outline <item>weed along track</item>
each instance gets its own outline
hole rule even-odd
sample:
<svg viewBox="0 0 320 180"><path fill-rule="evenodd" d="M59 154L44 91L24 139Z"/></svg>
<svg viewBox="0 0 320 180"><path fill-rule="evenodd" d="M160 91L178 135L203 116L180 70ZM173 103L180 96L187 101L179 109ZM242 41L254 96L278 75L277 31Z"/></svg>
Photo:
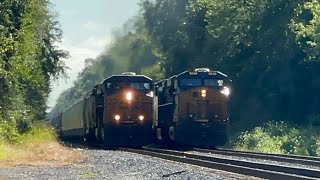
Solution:
<svg viewBox="0 0 320 180"><path fill-rule="evenodd" d="M318 170L307 168L297 167L293 167L282 165L271 164L258 162L251 162L244 160L236 160L231 157L227 158L226 157L222 158L214 157L206 155L192 154L193 153L171 150L162 149L143 147L145 148L139 149L120 148L120 150L136 153L142 154L169 160L190 164L199 166L231 172L246 175L270 179L316 179L320 177L320 171ZM236 157L238 154L233 154L232 156Z"/></svg>

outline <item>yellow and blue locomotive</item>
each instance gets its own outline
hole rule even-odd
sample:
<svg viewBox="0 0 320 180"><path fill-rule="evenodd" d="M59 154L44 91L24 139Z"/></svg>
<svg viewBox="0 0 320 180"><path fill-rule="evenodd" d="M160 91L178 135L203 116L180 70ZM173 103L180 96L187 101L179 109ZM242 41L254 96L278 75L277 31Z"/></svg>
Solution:
<svg viewBox="0 0 320 180"><path fill-rule="evenodd" d="M230 81L226 75L218 71L213 71L207 68L199 68L192 71L186 71L156 83L156 95L158 99L158 117L153 124L154 129L157 139L166 144L171 144L175 143L194 146L212 147L223 144L227 141L227 130L229 122L228 108L230 89Z"/></svg>
<svg viewBox="0 0 320 180"><path fill-rule="evenodd" d="M154 84L153 80L143 75L137 75L134 73L129 72L119 75L114 75L106 79L101 83L95 86L92 91L88 93L85 97L60 115L60 137L63 139L74 139L83 140L88 142L99 143L103 144L107 147L126 146L141 146L150 143L152 140L152 123L154 120L155 101L154 100Z"/></svg>

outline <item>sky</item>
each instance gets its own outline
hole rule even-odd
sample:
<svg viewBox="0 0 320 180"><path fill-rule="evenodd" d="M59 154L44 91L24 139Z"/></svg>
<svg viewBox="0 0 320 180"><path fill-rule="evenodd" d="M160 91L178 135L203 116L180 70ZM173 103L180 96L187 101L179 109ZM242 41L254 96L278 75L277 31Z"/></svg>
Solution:
<svg viewBox="0 0 320 180"><path fill-rule="evenodd" d="M88 58L96 58L112 40L112 31L120 27L130 18L137 14L139 8L138 4L139 0L63 0L50 0L52 4L52 9L58 13L58 17L57 19L60 23L63 34L63 38L61 43L57 45L62 49L69 51L71 57L65 60L66 65L71 69L67 71L68 79L60 78L55 81L51 81L52 92L49 94L48 103L48 107L53 107L60 93L64 90L72 86L72 82L76 79L77 75L84 67L84 60Z"/></svg>

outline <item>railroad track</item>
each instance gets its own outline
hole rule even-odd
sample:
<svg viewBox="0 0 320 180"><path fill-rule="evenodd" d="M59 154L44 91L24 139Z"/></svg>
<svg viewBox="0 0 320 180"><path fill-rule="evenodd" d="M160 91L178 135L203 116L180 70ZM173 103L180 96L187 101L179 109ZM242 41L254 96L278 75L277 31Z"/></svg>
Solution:
<svg viewBox="0 0 320 180"><path fill-rule="evenodd" d="M259 153L255 152L237 151L230 150L224 149L218 149L214 150L208 149L194 148L193 150L198 152L214 154L229 156L243 157L248 158L258 159L265 160L275 161L287 163L298 164L309 166L313 166L320 167L320 158L318 157L304 156L293 155L273 154Z"/></svg>
<svg viewBox="0 0 320 180"><path fill-rule="evenodd" d="M185 163L215 169L241 174L263 178L270 179L316 179L320 178L320 171L312 169L291 167L280 165L269 164L256 162L252 162L241 160L235 160L228 158L220 158L201 155L197 155L178 151L163 149L149 148L145 147L141 149L119 148L119 150L147 155L164 159Z"/></svg>

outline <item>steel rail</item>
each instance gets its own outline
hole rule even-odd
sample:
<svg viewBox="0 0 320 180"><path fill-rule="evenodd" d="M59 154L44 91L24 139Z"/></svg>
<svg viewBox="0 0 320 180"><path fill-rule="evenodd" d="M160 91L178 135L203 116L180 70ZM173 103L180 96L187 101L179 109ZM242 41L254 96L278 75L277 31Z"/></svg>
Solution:
<svg viewBox="0 0 320 180"><path fill-rule="evenodd" d="M307 160L320 161L320 157L309 156L295 155L282 154L268 153L253 152L247 151L242 151L226 149L218 148L214 150L229 152L236 152L247 153L260 155L262 154L266 154L280 157L284 157L291 158ZM201 149L200 147L199 149Z"/></svg>
<svg viewBox="0 0 320 180"><path fill-rule="evenodd" d="M252 176L269 179L315 179L320 177L320 171L312 170L311 169L295 168L283 166L257 163L220 158L216 158L207 156L201 156L177 151L160 149L150 148L139 149L119 148L119 150L147 155L164 159L205 167L246 175Z"/></svg>
<svg viewBox="0 0 320 180"><path fill-rule="evenodd" d="M320 167L320 158L316 158L311 157L309 158L305 158L305 156L294 156L288 155L272 154L258 153L252 152L254 153L248 152L236 151L220 149L215 150L198 148L194 148L193 150L197 152L208 153L222 155L230 156L243 157L257 159L268 160L288 163L297 164Z"/></svg>

